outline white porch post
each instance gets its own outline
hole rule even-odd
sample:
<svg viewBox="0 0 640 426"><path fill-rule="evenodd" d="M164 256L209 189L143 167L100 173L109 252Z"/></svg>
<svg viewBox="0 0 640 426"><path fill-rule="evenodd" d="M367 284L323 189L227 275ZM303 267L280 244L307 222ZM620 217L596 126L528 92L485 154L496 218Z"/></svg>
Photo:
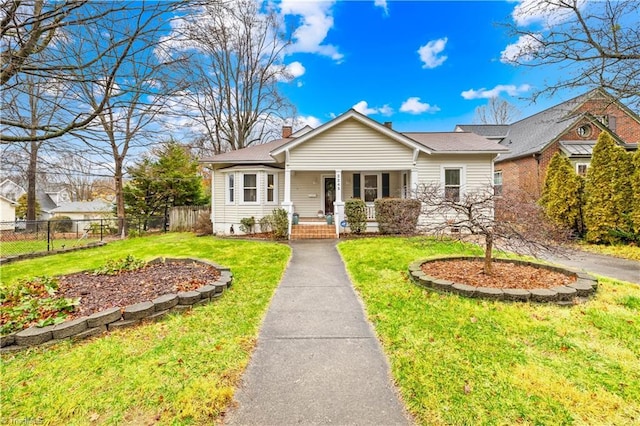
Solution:
<svg viewBox="0 0 640 426"><path fill-rule="evenodd" d="M413 167L411 170L410 180L409 197L412 198L416 198L416 193L418 189L418 171L416 167Z"/></svg>
<svg viewBox="0 0 640 426"><path fill-rule="evenodd" d="M339 237L340 231L340 224L343 219L344 215L344 204L342 193L342 170L335 170L336 194L334 205L334 223L336 231L336 236Z"/></svg>
<svg viewBox="0 0 640 426"><path fill-rule="evenodd" d="M286 158L285 165L285 171L284 194L284 200L282 204L283 209L287 210L288 220L288 238L291 238L292 225L293 213L293 204L291 201L291 171L289 167L289 153L288 149L285 153Z"/></svg>
<svg viewBox="0 0 640 426"><path fill-rule="evenodd" d="M416 198L417 194L418 186L418 175L417 162L419 155L420 151L418 149L414 149L412 161L412 167L410 177L410 198Z"/></svg>

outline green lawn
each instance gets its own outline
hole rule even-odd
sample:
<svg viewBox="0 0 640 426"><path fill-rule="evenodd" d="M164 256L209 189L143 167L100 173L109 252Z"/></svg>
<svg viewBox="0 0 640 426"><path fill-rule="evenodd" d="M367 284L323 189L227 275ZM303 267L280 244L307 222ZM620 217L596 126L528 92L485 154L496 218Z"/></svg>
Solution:
<svg viewBox="0 0 640 426"><path fill-rule="evenodd" d="M462 298L456 295L434 293L416 286L407 279L406 269L409 262L434 255L475 251L453 243L443 243L425 239L379 238L341 242L339 248L355 286L360 294L390 362L394 379L408 408L420 424L430 425L583 424L640 424L640 286L611 280L601 280L597 297L584 304L571 307L493 302Z"/></svg>
<svg viewBox="0 0 640 426"><path fill-rule="evenodd" d="M15 285L18 279L46 274L51 275L96 268L110 259L119 259L129 254L148 260L157 256L205 258L230 267L234 274L234 286L213 304L196 308L190 314L172 316L160 322L112 333L91 341L74 344L66 342L47 348L39 348L2 357L0 404L2 422L12 424L48 424L73 425L96 424L211 424L228 405L255 344L259 326L274 291L285 269L290 253L289 246L274 243L235 241L173 233L164 235L113 242L104 247L31 260L1 266L2 284Z"/></svg>
<svg viewBox="0 0 640 426"><path fill-rule="evenodd" d="M608 255L627 259L632 260L636 260L640 261L640 247L636 246L628 245L611 245L613 246L590 244L584 243L580 243L578 246L579 249L600 254Z"/></svg>

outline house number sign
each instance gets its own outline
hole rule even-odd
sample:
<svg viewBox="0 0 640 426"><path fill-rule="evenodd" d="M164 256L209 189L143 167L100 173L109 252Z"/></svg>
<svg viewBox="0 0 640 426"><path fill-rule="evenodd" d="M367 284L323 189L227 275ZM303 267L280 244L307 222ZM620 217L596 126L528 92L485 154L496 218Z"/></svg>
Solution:
<svg viewBox="0 0 640 426"><path fill-rule="evenodd" d="M339 193L341 190L341 175L342 174L338 173L336 175L336 191Z"/></svg>

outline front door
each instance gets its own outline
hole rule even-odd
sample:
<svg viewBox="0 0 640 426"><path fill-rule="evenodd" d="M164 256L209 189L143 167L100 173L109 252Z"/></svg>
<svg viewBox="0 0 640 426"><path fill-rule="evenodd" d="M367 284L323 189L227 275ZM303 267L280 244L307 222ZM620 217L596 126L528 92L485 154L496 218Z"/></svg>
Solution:
<svg viewBox="0 0 640 426"><path fill-rule="evenodd" d="M336 190L335 185L336 187L335 177L331 178L327 177L324 180L324 214L334 214L334 203L336 199Z"/></svg>

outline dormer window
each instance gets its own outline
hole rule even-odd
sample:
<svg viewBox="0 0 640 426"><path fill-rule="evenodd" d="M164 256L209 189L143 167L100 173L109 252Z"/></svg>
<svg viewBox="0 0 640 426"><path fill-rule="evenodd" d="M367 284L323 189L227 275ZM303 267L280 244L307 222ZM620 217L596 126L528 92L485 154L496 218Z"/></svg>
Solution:
<svg viewBox="0 0 640 426"><path fill-rule="evenodd" d="M592 129L590 125L586 124L579 126L576 131L578 136L582 138L586 138L590 137L592 133Z"/></svg>

